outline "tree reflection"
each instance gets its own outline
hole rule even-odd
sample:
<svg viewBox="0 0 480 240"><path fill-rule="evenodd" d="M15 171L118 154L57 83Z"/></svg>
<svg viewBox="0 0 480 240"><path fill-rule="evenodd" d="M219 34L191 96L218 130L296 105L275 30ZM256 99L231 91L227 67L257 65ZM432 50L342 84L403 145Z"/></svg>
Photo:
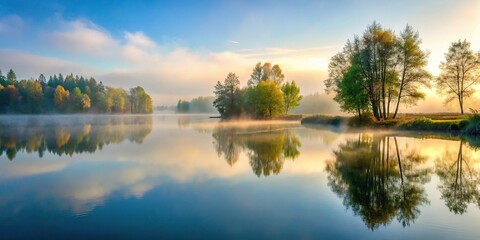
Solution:
<svg viewBox="0 0 480 240"><path fill-rule="evenodd" d="M327 167L329 185L336 194L343 198L344 205L362 218L367 227L373 230L382 225L388 225L395 217L404 227L410 225L420 215L419 206L429 203L423 186L429 179L429 168L423 165L427 158L410 149L406 145L401 152L396 137L359 135L358 139L352 140L347 140L344 144L340 144L338 150L334 151L337 160L328 162Z"/></svg>
<svg viewBox="0 0 480 240"><path fill-rule="evenodd" d="M233 127L229 126L220 126L214 129L213 135L215 148L219 156L223 155L229 165L233 165L238 161L241 151L245 151L250 160L250 164L254 173L258 176L268 176L271 174L277 174L282 170L285 159L296 159L300 154L299 150L301 143L292 130L286 129L282 126L275 126L270 126Z"/></svg>
<svg viewBox="0 0 480 240"><path fill-rule="evenodd" d="M127 139L132 142L142 143L147 135L152 131L152 116L104 116L82 119L69 118L68 121L52 122L52 118L44 119L39 121L30 119L30 121L20 122L0 123L0 157L4 154L12 161L16 156L17 152L24 151L28 153L37 152L40 157L43 157L44 153L48 152L59 155L65 154L70 155L86 152L92 153L103 148L104 145L119 143Z"/></svg>
<svg viewBox="0 0 480 240"><path fill-rule="evenodd" d="M469 203L475 203L480 204L479 197L480 199L480 193L478 187L480 183L480 171L474 166L475 164L471 155L468 151L463 150L467 147L463 141L460 141L458 153L446 151L442 158L437 159L436 167L436 171L441 181L439 188L441 195L450 211L456 214L462 214L466 212Z"/></svg>

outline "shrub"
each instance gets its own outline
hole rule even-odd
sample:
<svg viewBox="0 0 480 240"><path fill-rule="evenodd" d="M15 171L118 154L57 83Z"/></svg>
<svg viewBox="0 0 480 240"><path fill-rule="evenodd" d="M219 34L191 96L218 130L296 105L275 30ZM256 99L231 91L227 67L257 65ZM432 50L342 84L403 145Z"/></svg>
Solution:
<svg viewBox="0 0 480 240"><path fill-rule="evenodd" d="M469 118L465 124L465 126L463 129L463 133L465 134L476 135L480 135L480 114L477 113L473 115L473 116Z"/></svg>

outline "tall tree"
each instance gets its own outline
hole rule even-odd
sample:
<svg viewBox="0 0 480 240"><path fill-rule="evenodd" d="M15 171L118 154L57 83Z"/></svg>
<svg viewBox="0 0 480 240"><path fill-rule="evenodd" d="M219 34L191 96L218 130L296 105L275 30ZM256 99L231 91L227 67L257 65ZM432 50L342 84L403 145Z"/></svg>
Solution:
<svg viewBox="0 0 480 240"><path fill-rule="evenodd" d="M241 114L241 109L242 103L241 105L240 87L240 83L239 79L235 74L230 72L225 79L223 84L218 81L215 87L214 93L216 98L213 103L222 117L228 117L237 116Z"/></svg>
<svg viewBox="0 0 480 240"><path fill-rule="evenodd" d="M54 102L57 107L62 110L65 110L66 106L68 100L70 95L69 91L64 89L61 85L59 85L55 88L54 97Z"/></svg>
<svg viewBox="0 0 480 240"><path fill-rule="evenodd" d="M428 80L432 77L425 69L427 64L428 52L424 51L419 47L422 42L419 36L418 32L414 31L411 26L407 25L398 38L398 51L400 71L399 70L400 79L395 109L393 117L394 119L398 112L399 106L401 102L414 104L417 100L425 98L425 94L419 91L418 89L421 85L428 86Z"/></svg>
<svg viewBox="0 0 480 240"><path fill-rule="evenodd" d="M351 96L347 94L341 94L341 84L345 89L346 85L340 82L345 81L353 81L350 75L347 79L345 75L353 73L350 68L354 68L358 79L357 84L363 88L362 93L368 98L369 106L375 118L379 120L390 118L390 111L392 103L396 104L393 118L396 117L400 103L414 104L425 95L417 90L420 84L426 84L430 75L424 70L428 54L420 49L419 45L421 41L417 33L409 25L398 37L391 30L382 28L378 23L374 22L367 29L361 37L355 37L353 41L348 41L343 50L332 57L329 66L329 79L325 81L326 91L329 92L333 91L337 94L335 100L342 104L352 100Z"/></svg>
<svg viewBox="0 0 480 240"><path fill-rule="evenodd" d="M247 83L247 84L250 88L256 85L261 81L263 81L272 80L276 85L281 86L285 78L284 73L283 75L282 70L278 64L277 64L272 67L271 63L267 62L262 65L262 63L258 62L254 67L252 70L252 75L251 73L250 78Z"/></svg>
<svg viewBox="0 0 480 240"><path fill-rule="evenodd" d="M0 71L0 85L4 87L7 87L8 86L5 76L3 75L1 69Z"/></svg>
<svg viewBox="0 0 480 240"><path fill-rule="evenodd" d="M16 73L15 73L11 68L7 74L7 85L15 85L15 84L17 81Z"/></svg>
<svg viewBox="0 0 480 240"><path fill-rule="evenodd" d="M300 90L297 86L294 80L290 84L290 81L283 85L281 89L283 93L284 101L284 105L285 113L287 113L299 105L301 100L304 96L300 95Z"/></svg>
<svg viewBox="0 0 480 240"><path fill-rule="evenodd" d="M457 99L459 104L461 114L464 114L464 100L473 95L474 91L473 86L480 83L480 53L474 54L470 47L470 43L465 40L458 40L457 42L453 42L449 48L448 52L445 55L445 61L440 64L441 74L436 80L437 88L439 92L447 94L447 98L444 103L448 103L456 99Z"/></svg>
<svg viewBox="0 0 480 240"><path fill-rule="evenodd" d="M43 107L42 105L43 101L43 93L41 83L38 81L27 81L26 89L25 94L22 99L25 103L27 109L25 110L29 113L39 113L42 111Z"/></svg>

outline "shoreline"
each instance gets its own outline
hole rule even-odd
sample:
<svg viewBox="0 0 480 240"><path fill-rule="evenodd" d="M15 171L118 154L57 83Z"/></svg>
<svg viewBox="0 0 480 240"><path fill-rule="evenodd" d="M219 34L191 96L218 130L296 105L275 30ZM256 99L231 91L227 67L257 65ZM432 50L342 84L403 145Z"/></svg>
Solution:
<svg viewBox="0 0 480 240"><path fill-rule="evenodd" d="M430 132L435 133L444 133L454 135L459 135L480 136L480 115L475 114L470 116L466 115L460 115L450 116L438 115L437 117L417 115L409 118L401 118L377 121L365 116L361 121L358 117L329 116L321 115L309 116L302 118L301 125L320 126L345 131L367 130L379 131L377 130L394 131L421 132L426 133Z"/></svg>

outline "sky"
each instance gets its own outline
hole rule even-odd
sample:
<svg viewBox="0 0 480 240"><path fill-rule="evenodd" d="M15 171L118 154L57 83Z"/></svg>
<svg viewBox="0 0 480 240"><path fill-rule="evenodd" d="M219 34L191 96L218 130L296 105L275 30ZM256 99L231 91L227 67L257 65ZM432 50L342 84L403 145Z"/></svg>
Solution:
<svg viewBox="0 0 480 240"><path fill-rule="evenodd" d="M287 80L295 80L304 95L324 91L323 81L328 77L328 64L331 57L342 49L346 41L361 33L374 21L398 33L408 24L418 31L423 40L422 47L430 52L428 70L438 76L440 63L451 42L463 39L470 41L475 52L480 49L480 1L470 0L448 0L356 1L352 0L284 1L262 0L248 1L121 1L91 0L48 1L0 0L0 69L5 73L11 68L15 70L18 78L36 78L41 73L47 75L71 73L95 78L107 85L126 88L141 86L152 96L155 105L173 105L180 99L189 100L197 96L213 95L213 87L217 81L222 81L230 71L239 76L242 85L246 85L253 66L258 62L269 62L280 65ZM408 111L446 111L455 109L454 105L444 106L441 97L433 90L427 90L427 99Z"/></svg>

